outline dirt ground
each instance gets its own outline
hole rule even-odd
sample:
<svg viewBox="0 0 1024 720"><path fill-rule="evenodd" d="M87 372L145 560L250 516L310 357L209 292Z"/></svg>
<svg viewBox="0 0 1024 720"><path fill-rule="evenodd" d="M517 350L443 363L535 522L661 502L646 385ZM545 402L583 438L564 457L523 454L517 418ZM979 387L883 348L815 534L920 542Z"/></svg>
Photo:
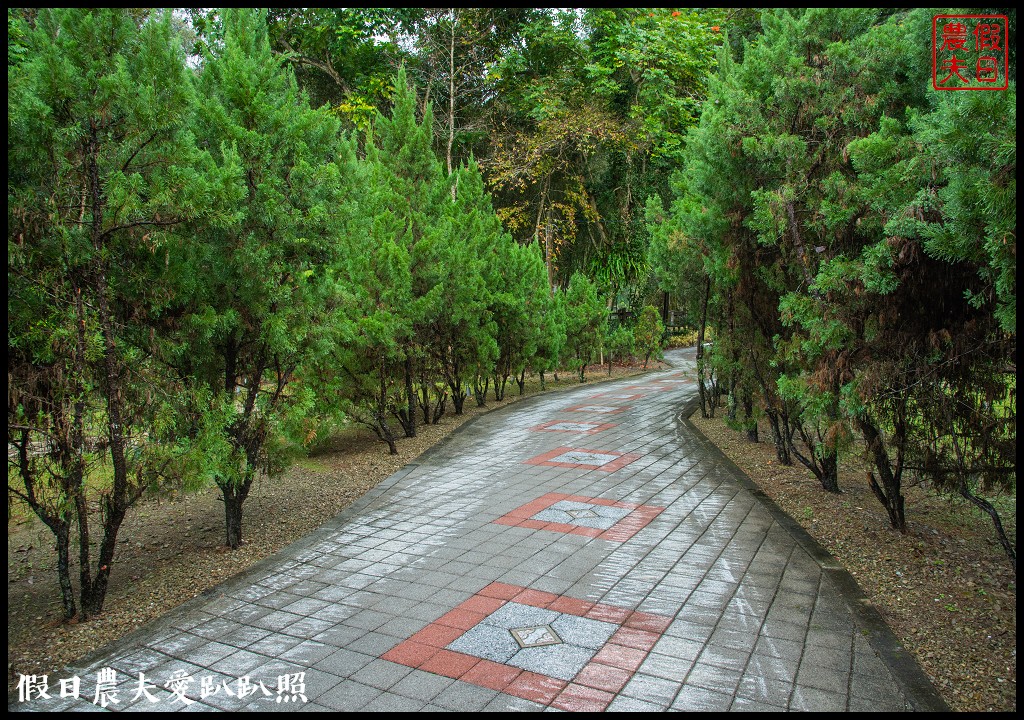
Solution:
<svg viewBox="0 0 1024 720"><path fill-rule="evenodd" d="M224 549L223 508L215 489L184 496L143 501L130 513L119 537L118 553L104 614L84 624L62 623L51 533L22 508L9 506L8 541L9 690L15 687L19 673L55 673L66 664L132 631L289 544L331 518L385 478L475 415L519 400L514 386L501 404L490 399L482 410L469 399L464 416L446 415L437 426L420 426L418 437L400 440L395 457L368 431L349 429L278 478L262 482L251 495L245 510L243 547L233 552ZM890 531L883 511L868 489L855 457L843 467L840 495L825 494L802 466L781 467L769 442L751 443L725 426L720 417L707 422L695 416L694 424L848 568L907 648L914 653L950 706L957 711L1011 711L1016 709L1016 579L987 521L971 510L934 497L919 487L907 491L908 535ZM573 376L560 375L559 383L548 377L549 389L578 386ZM607 379L605 367L588 371L588 383ZM639 367L615 367L613 378L639 373ZM1016 539L1015 504L1009 503L1013 516L1003 518ZM537 379L528 382L528 394L539 391Z"/></svg>

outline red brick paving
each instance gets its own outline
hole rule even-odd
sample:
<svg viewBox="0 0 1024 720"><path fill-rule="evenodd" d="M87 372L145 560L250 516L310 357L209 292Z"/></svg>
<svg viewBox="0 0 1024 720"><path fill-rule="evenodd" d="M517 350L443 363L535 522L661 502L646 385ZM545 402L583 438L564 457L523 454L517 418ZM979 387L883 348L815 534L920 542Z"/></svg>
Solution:
<svg viewBox="0 0 1024 720"><path fill-rule="evenodd" d="M645 527L665 509L662 507L624 503L604 498L596 498L558 493L548 493L513 510L493 522L498 524L546 530L620 542L628 540ZM629 508L632 512L607 529L591 528L568 523L561 523L530 519L535 515L562 500L614 507Z"/></svg>
<svg viewBox="0 0 1024 720"><path fill-rule="evenodd" d="M603 423L584 430L556 428L550 426L570 422L577 423L581 421L563 420L554 420L529 428L533 431L566 432L584 434L594 434L617 426L613 423Z"/></svg>
<svg viewBox="0 0 1024 720"><path fill-rule="evenodd" d="M613 472L624 467L641 458L641 455L633 453L623 453L614 451L564 447L560 447L524 461L524 464L574 468L582 468L609 472ZM593 453L614 456L614 459L600 464L557 461L553 459L570 452Z"/></svg>

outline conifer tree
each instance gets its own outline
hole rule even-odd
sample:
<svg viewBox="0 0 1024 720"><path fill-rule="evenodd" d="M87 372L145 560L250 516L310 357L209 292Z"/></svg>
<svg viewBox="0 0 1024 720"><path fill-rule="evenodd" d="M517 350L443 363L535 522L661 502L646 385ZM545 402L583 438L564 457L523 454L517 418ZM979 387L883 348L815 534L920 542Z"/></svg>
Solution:
<svg viewBox="0 0 1024 720"><path fill-rule="evenodd" d="M196 131L205 147L225 166L237 166L241 193L233 209L238 221L230 226L199 225L181 248L178 320L173 327L172 361L181 373L207 389L209 401L202 411L222 418L220 452L211 455L211 472L225 503L226 545L236 549L242 541L243 506L258 475L280 473L290 450L295 448L314 400L311 390L296 379L313 371L307 366L323 354L323 328L332 311L334 285L327 271L338 248L339 195L346 182L336 161L338 124L326 110L311 110L284 60L271 54L263 12L228 9L223 14L224 42L205 59L200 73L201 111Z"/></svg>
<svg viewBox="0 0 1024 720"><path fill-rule="evenodd" d="M431 267L435 261L431 242L423 241L445 234L445 201L450 199L450 189L441 166L432 148L432 112L428 104L421 121L417 122L415 93L409 86L404 68L400 68L395 78L394 104L390 116L377 114L372 140L368 140L367 156L381 163L389 174L381 176L387 183L394 202L392 212L403 226L400 239L407 251L412 285L410 300L404 310L414 330L403 344L402 370L406 401L398 413L407 436L415 435L416 381L429 382L422 370L431 365L437 366L440 350L435 351L430 334L430 317L437 312L441 290L437 288ZM461 386L458 393L453 390L453 398L459 410L465 395ZM424 359L428 354L435 360L433 364Z"/></svg>
<svg viewBox="0 0 1024 720"><path fill-rule="evenodd" d="M637 352L643 354L644 358L643 368L646 369L652 355L660 359L664 334L664 327L657 309L649 305L643 308L634 328L634 347Z"/></svg>
<svg viewBox="0 0 1024 720"><path fill-rule="evenodd" d="M346 311L330 328L333 348L330 361L322 366L319 373L325 395L338 401L344 414L370 429L397 455L396 436L391 421L396 418L404 424L408 414L405 370L413 338L413 307L411 267L406 239L408 224L396 208L401 208L402 200L396 192L394 173L382 163L370 132L366 138L367 158L359 161L352 144L346 144L344 162L350 179L343 201L345 211L337 267L337 302Z"/></svg>
<svg viewBox="0 0 1024 720"><path fill-rule="evenodd" d="M564 305L564 293L561 289L547 292L546 297L538 303L541 308L539 321L536 327L536 349L527 366L539 375L541 390L546 389L545 374L550 371L557 372L566 342L566 321ZM535 256L543 263L540 246L536 246ZM545 277L545 287L547 290L547 282Z"/></svg>
<svg viewBox="0 0 1024 720"><path fill-rule="evenodd" d="M34 28L25 31L22 60L9 68L9 239L8 252L9 442L17 458L8 465L24 489L9 485L55 534L64 618L93 616L101 611L114 565L118 530L131 507L148 488L195 474L182 469L190 447L179 411L182 383L153 360L155 344L150 330L169 302L166 274L173 229L188 220L212 221L225 189L219 173L197 149L189 128L194 108L194 90L182 50L175 40L170 19L121 9L39 11ZM76 604L71 576L71 529L77 528L80 603ZM103 533L98 543L92 535L95 506L99 506Z"/></svg>
<svg viewBox="0 0 1024 720"><path fill-rule="evenodd" d="M607 332L607 311L597 292L596 286L586 277L579 273L574 273L566 290L564 299L565 317L566 348L572 353L574 369L578 371L580 382L584 382L586 366L593 362Z"/></svg>

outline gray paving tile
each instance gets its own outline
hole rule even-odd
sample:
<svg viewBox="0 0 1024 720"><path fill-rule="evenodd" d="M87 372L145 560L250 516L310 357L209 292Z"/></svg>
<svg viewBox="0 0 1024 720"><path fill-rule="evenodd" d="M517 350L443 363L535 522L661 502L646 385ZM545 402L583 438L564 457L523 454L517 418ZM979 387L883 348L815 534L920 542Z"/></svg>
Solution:
<svg viewBox="0 0 1024 720"><path fill-rule="evenodd" d="M670 708L675 711L726 712L731 706L734 698L731 694L723 693L697 686L683 686Z"/></svg>
<svg viewBox="0 0 1024 720"><path fill-rule="evenodd" d="M432 699L431 704L445 708L452 711L465 712L481 711L496 698L499 692L463 682L456 682L443 689Z"/></svg>
<svg viewBox="0 0 1024 720"><path fill-rule="evenodd" d="M350 712L362 711L369 703L381 696L382 690L350 680L344 680L323 695L317 698L316 702L337 711Z"/></svg>
<svg viewBox="0 0 1024 720"><path fill-rule="evenodd" d="M383 660L374 660L350 675L351 678L369 686L384 690L389 690L401 680L411 673L412 668Z"/></svg>
<svg viewBox="0 0 1024 720"><path fill-rule="evenodd" d="M389 688L391 692L407 697L427 702L431 701L444 689L456 682L455 680L441 676L414 670L408 672L399 680Z"/></svg>

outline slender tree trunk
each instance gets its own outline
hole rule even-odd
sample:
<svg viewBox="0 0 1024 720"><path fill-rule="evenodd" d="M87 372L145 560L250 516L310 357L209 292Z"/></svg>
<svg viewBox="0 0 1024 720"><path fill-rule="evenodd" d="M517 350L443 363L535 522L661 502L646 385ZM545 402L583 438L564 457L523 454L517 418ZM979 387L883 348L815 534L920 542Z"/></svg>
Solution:
<svg viewBox="0 0 1024 720"><path fill-rule="evenodd" d="M90 616L100 613L102 609L108 587L110 574L114 559L117 535L126 515L128 503L120 503L116 505L112 502L106 502L107 506L104 511L104 533L100 544L97 562L98 568L87 596L84 586L81 606L85 615Z"/></svg>
<svg viewBox="0 0 1024 720"><path fill-rule="evenodd" d="M983 498L971 493L965 480L961 478L959 485L959 493L967 500L989 515L995 529L997 537L1007 556L1015 574L1016 570L1016 556L1015 549L1009 540L1004 529L999 513L988 501Z"/></svg>
<svg viewBox="0 0 1024 720"><path fill-rule="evenodd" d="M547 268L549 291L550 295L553 296L555 287L554 280L554 270L552 254L553 254L553 245L550 206L547 211L547 217L545 237L545 260Z"/></svg>
<svg viewBox="0 0 1024 720"><path fill-rule="evenodd" d="M448 173L450 177L453 172L452 150L454 142L455 126L455 39L456 33L455 29L457 14L455 8L451 8L450 37L448 57L449 63L449 82L448 135L446 145L446 157ZM451 191L453 202L456 198L456 189L453 183Z"/></svg>
<svg viewBox="0 0 1024 720"><path fill-rule="evenodd" d="M711 417L708 406L708 396L705 381L704 341L711 284L711 278L707 275L705 285L705 291L702 299L701 316L697 338L696 359L698 386L702 417L706 419Z"/></svg>
<svg viewBox="0 0 1024 720"><path fill-rule="evenodd" d="M444 414L446 410L446 406L448 397L448 391L442 387L440 387L435 390L436 401L433 410L432 423L436 425Z"/></svg>
<svg viewBox="0 0 1024 720"><path fill-rule="evenodd" d="M405 375L407 406L407 411L408 425L404 428L407 437L416 437L416 397L413 386L413 370L411 357L407 354L405 360Z"/></svg>
<svg viewBox="0 0 1024 720"><path fill-rule="evenodd" d="M64 620L69 620L74 617L77 611L74 596L74 590L70 578L70 523L62 522L51 528L55 532L58 557L58 580L61 593Z"/></svg>
<svg viewBox="0 0 1024 720"><path fill-rule="evenodd" d="M744 413L744 418L746 426L746 434L749 441L755 443L759 442L758 426L753 411L753 395L751 391L744 383L741 387L740 391Z"/></svg>
<svg viewBox="0 0 1024 720"><path fill-rule="evenodd" d="M419 390L419 406L423 416L423 422L425 425L430 423L430 411L431 407L430 402L429 388L428 386L421 376L421 382Z"/></svg>
<svg viewBox="0 0 1024 720"><path fill-rule="evenodd" d="M775 447L777 458L782 464L787 466L792 465L792 459L789 452L789 443L787 439L786 431L783 427L784 421L780 416L780 412L775 408L769 407L765 409L765 413L768 418L772 432L773 442Z"/></svg>
<svg viewBox="0 0 1024 720"><path fill-rule="evenodd" d="M373 423L365 420L361 421L364 426L368 426L377 436L380 440L388 445L389 449L389 454L394 455L398 454L395 435L387 423L383 414L376 412L373 415Z"/></svg>
<svg viewBox="0 0 1024 720"><path fill-rule="evenodd" d="M902 533L907 533L904 508L904 498L901 492L902 463L898 461L901 452L897 449L898 459L897 466L894 470L880 432L873 422L863 417L858 419L858 424L870 454L872 455L875 467L882 481L880 486L873 473L869 472L867 477L870 488L886 511L892 527ZM901 441L897 438L897 444Z"/></svg>
<svg viewBox="0 0 1024 720"><path fill-rule="evenodd" d="M85 605L85 597L92 585L91 562L91 552L90 521L88 511L88 505L85 493L84 486L80 484L74 493L73 498L78 528L79 560L79 585L81 597L81 608L84 620L90 615Z"/></svg>

